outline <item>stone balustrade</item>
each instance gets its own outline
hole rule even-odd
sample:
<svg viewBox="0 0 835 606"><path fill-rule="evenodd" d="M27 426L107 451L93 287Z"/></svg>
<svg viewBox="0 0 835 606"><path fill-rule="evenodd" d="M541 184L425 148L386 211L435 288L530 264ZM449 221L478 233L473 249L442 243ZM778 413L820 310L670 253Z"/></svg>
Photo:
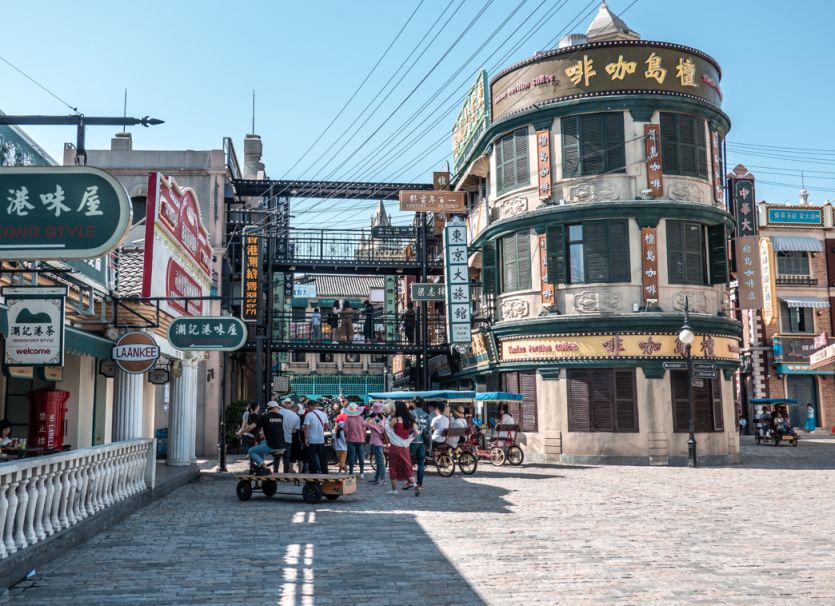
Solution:
<svg viewBox="0 0 835 606"><path fill-rule="evenodd" d="M153 487L155 478L155 440L137 439L57 454L0 463L0 561L55 534L63 531L120 501Z"/></svg>

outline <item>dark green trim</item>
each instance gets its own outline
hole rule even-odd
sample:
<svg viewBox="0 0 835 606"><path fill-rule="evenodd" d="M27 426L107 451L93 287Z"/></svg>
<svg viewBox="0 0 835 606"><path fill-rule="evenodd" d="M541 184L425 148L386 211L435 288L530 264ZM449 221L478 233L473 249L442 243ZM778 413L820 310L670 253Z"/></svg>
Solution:
<svg viewBox="0 0 835 606"><path fill-rule="evenodd" d="M663 362L659 361L658 362L646 363L641 366L644 373L646 379L663 379L665 375L666 371L663 367Z"/></svg>
<svg viewBox="0 0 835 606"><path fill-rule="evenodd" d="M496 139L514 130L528 125L550 123L556 118L580 113L624 111L636 112L638 116L651 116L656 111L664 111L677 112L702 117L709 122L711 130L719 130L726 134L730 129L730 119L724 112L699 100L669 95L641 94L630 95L602 95L594 97L585 97L556 103L550 106L534 107L494 123L487 129L471 150L461 165L461 169L452 180L456 185L460 175L464 174L474 160L488 152L488 148Z"/></svg>
<svg viewBox="0 0 835 606"><path fill-rule="evenodd" d="M558 380L560 375L560 368L540 368L539 373L543 380Z"/></svg>
<svg viewBox="0 0 835 606"><path fill-rule="evenodd" d="M455 379L472 378L479 375L485 375L500 372L531 370L538 371L543 380L559 380L562 368L598 368L641 369L647 379L664 379L667 371L663 367L664 360L651 359L619 358L566 360L501 363L492 365L489 369L485 368L457 373L452 377ZM714 360L728 381L738 369L737 362Z"/></svg>
<svg viewBox="0 0 835 606"><path fill-rule="evenodd" d="M541 207L533 211L496 221L483 230L470 245L477 248L486 240L493 240L520 231L543 228L551 224L561 224L600 219L635 218L640 227L656 226L661 218L694 221L708 225L725 224L729 232L735 228L733 217L723 209L705 204L687 202L635 200L631 201L609 202Z"/></svg>
<svg viewBox="0 0 835 606"><path fill-rule="evenodd" d="M723 374L725 379L727 380L731 380L738 369L739 368L722 368Z"/></svg>
<svg viewBox="0 0 835 606"><path fill-rule="evenodd" d="M79 329L68 326L65 329L65 352L91 356L103 360L107 360L111 359L112 351L115 344L114 342L101 336L83 331Z"/></svg>

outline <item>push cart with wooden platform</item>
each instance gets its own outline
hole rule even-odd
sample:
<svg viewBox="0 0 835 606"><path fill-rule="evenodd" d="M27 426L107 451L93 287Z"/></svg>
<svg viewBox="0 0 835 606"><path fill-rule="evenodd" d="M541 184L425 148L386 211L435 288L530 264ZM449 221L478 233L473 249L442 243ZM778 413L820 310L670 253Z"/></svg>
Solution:
<svg viewBox="0 0 835 606"><path fill-rule="evenodd" d="M272 473L265 475L250 474L234 476L237 481L236 491L238 498L242 501L248 501L254 492L262 492L265 497L271 497L278 493L279 482L295 487L301 487L301 496L306 503L313 504L319 503L323 496L329 500L336 500L341 496L355 493L357 489L357 475L309 474ZM283 492L279 494L297 494Z"/></svg>

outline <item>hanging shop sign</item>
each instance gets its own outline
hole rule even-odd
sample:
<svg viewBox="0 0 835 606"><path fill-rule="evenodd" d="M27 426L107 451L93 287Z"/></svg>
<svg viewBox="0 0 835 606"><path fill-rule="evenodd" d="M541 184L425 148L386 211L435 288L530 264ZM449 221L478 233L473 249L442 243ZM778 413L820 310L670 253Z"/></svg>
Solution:
<svg viewBox="0 0 835 606"><path fill-rule="evenodd" d="M759 242L759 255L762 289L762 317L765 326L772 326L776 321L776 279L773 247L770 238L762 238Z"/></svg>
<svg viewBox="0 0 835 606"><path fill-rule="evenodd" d="M309 283L305 284L299 283L293 283L292 297L302 299L313 299L317 298L317 289L315 283Z"/></svg>
<svg viewBox="0 0 835 606"><path fill-rule="evenodd" d="M657 228L651 227L642 227L641 232L642 254L642 293L644 305L648 307L657 305L658 301L658 247Z"/></svg>
<svg viewBox="0 0 835 606"><path fill-rule="evenodd" d="M724 206L724 192L725 186L723 178L723 169L721 161L721 138L718 130L711 132L711 153L713 172L714 200L717 205Z"/></svg>
<svg viewBox="0 0 835 606"><path fill-rule="evenodd" d="M442 171L438 172L433 172L433 186L434 190L439 191L444 191L449 189L450 179L450 175L448 171Z"/></svg>
<svg viewBox="0 0 835 606"><path fill-rule="evenodd" d="M410 285L411 295L411 300L416 301L428 301L445 300L445 284L441 283L413 283Z"/></svg>
<svg viewBox="0 0 835 606"><path fill-rule="evenodd" d="M429 370L430 376L434 376L439 378L451 375L451 369L449 361L449 357L445 354L442 354L428 359L427 365Z"/></svg>
<svg viewBox="0 0 835 606"><path fill-rule="evenodd" d="M466 95L464 104L455 121L452 134L453 160L453 165L456 172L460 171L461 165L474 145L486 130L490 122L490 106L488 96L489 89L486 69L482 70L477 76L476 81Z"/></svg>
<svg viewBox="0 0 835 606"><path fill-rule="evenodd" d="M180 318L173 320L170 324L168 330L168 340L174 348L185 351L235 351L239 349L245 344L248 337L246 324L238 318L229 316L219 316L215 317L202 317Z"/></svg>
<svg viewBox="0 0 835 606"><path fill-rule="evenodd" d="M154 369L148 372L148 382L155 385L164 385L170 381L170 372L166 369Z"/></svg>
<svg viewBox="0 0 835 606"><path fill-rule="evenodd" d="M797 337L775 336L772 340L772 344L774 359L774 363L807 364L811 364L812 356L816 354L821 349L813 338L805 337ZM830 341L828 338L823 347L828 347Z"/></svg>
<svg viewBox="0 0 835 606"><path fill-rule="evenodd" d="M0 187L3 203L0 207L0 257L9 260L54 260L95 258L107 253L117 247L126 234L131 222L131 204L124 187L113 177L101 170L90 167L13 167L0 170Z"/></svg>
<svg viewBox="0 0 835 606"><path fill-rule="evenodd" d="M679 358L686 355L686 348L678 339L677 335L655 334L628 334L617 333L613 334L579 335L550 335L535 337L506 338L500 340L501 361L506 362L522 362L554 360L617 358ZM691 349L693 358L739 360L739 339L724 336L698 335Z"/></svg>
<svg viewBox="0 0 835 606"><path fill-rule="evenodd" d="M261 264L261 245L259 236L245 235L243 241L243 275L242 288L243 292L242 317L244 321L254 321L258 320Z"/></svg>
<svg viewBox="0 0 835 606"><path fill-rule="evenodd" d="M545 129L536 132L537 150L537 163L539 199L544 200L550 200L552 195L551 153L550 155L551 145L550 129Z"/></svg>
<svg viewBox="0 0 835 606"><path fill-rule="evenodd" d="M450 220L444 230L446 293L447 335L449 344L468 344L471 340L471 323L470 288L468 271L467 238L466 225L460 220Z"/></svg>
<svg viewBox="0 0 835 606"><path fill-rule="evenodd" d="M833 344L811 354L809 358L810 368L813 369L818 369L835 363L835 344Z"/></svg>
<svg viewBox="0 0 835 606"><path fill-rule="evenodd" d="M657 198L663 196L663 183L662 162L660 140L660 125L656 124L646 124L644 128L645 132L645 139L644 137L646 160L647 188L651 191L650 195Z"/></svg>
<svg viewBox="0 0 835 606"><path fill-rule="evenodd" d="M411 226L375 226L371 228L371 235L375 238L413 238L416 234L416 229Z"/></svg>
<svg viewBox="0 0 835 606"><path fill-rule="evenodd" d="M8 367L17 366L37 367L48 366L63 366L64 346L64 305L67 294L67 287L28 287L3 287L2 292L8 307L8 336L6 337L4 362Z"/></svg>
<svg viewBox="0 0 835 606"><path fill-rule="evenodd" d="M212 251L207 230L203 224L196 194L190 187L180 187L173 178L166 178L161 172L149 173L147 218L146 222L142 297L166 297L174 300L160 301L160 309L175 317L183 315L202 315L205 302L200 300L185 301L175 299L208 297L211 287Z"/></svg>
<svg viewBox="0 0 835 606"><path fill-rule="evenodd" d="M465 201L466 195L464 192L438 192L414 190L401 190L399 193L400 211L421 212L434 212L463 213L466 209Z"/></svg>
<svg viewBox="0 0 835 606"><path fill-rule="evenodd" d="M757 232L757 224L754 189L754 182L753 178L747 178L741 179L735 178L731 180L731 187L734 211L737 225L737 235L740 237L755 236Z"/></svg>
<svg viewBox="0 0 835 606"><path fill-rule="evenodd" d="M555 289L553 283L551 283L548 272L547 238L545 234L537 236L538 240L540 267L541 302L544 307L552 308L555 304Z"/></svg>
<svg viewBox="0 0 835 606"><path fill-rule="evenodd" d="M537 54L532 58L501 72L492 79L490 87L491 110L493 122L522 111L563 99L622 94L661 94L701 99L716 107L721 106L720 71L716 61L698 50L673 44L647 41L614 41L571 46Z"/></svg>
<svg viewBox="0 0 835 606"><path fill-rule="evenodd" d="M768 225L775 225L795 227L822 227L824 223L823 218L823 209L806 206L766 205L766 221Z"/></svg>
<svg viewBox="0 0 835 606"><path fill-rule="evenodd" d="M472 336L472 340L461 360L461 365L462 369L483 368L498 361L495 339L492 333L488 330L481 330L473 331Z"/></svg>
<svg viewBox="0 0 835 606"><path fill-rule="evenodd" d="M737 276L738 286L738 304L740 309L761 309L763 300L763 278L761 265L759 257L759 237L744 237L736 239Z"/></svg>
<svg viewBox="0 0 835 606"><path fill-rule="evenodd" d="M160 355L160 349L153 337L143 332L133 331L125 334L118 340L112 351L112 358L123 371L133 374L141 374L152 369Z"/></svg>

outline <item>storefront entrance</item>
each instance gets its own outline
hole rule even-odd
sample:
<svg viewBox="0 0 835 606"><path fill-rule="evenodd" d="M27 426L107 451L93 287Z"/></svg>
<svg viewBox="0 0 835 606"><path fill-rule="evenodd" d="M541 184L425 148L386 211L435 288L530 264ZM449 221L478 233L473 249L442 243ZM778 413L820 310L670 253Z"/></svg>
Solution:
<svg viewBox="0 0 835 606"><path fill-rule="evenodd" d="M812 375L795 375L787 377L787 386L788 398L797 400L798 404L791 407L790 417L793 426L799 428L803 428L806 420L806 404L811 403L815 411L816 426L821 427L821 422L817 394L817 384L816 377Z"/></svg>

